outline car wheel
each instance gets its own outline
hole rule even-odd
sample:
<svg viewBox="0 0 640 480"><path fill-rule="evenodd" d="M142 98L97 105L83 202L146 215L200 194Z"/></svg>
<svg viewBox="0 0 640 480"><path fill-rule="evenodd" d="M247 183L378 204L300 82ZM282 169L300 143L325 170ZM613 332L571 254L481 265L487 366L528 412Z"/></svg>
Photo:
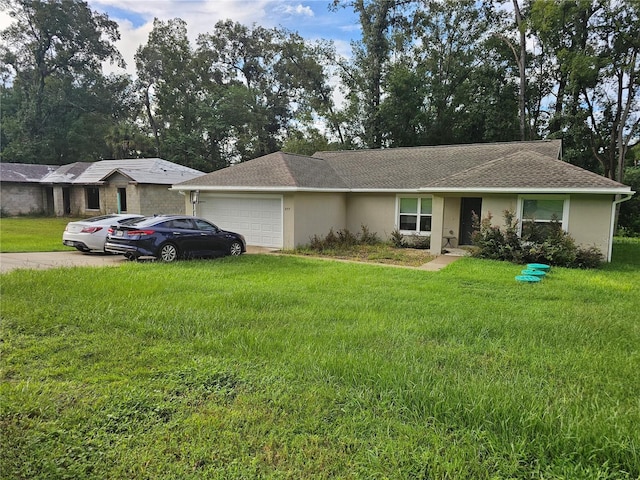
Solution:
<svg viewBox="0 0 640 480"><path fill-rule="evenodd" d="M229 251L230 255L235 256L241 255L242 251L242 246L240 242L236 241L234 241L230 246L230 247Z"/></svg>
<svg viewBox="0 0 640 480"><path fill-rule="evenodd" d="M171 243L167 243L162 245L159 251L159 259L164 262L172 262L178 259L178 251L177 246Z"/></svg>

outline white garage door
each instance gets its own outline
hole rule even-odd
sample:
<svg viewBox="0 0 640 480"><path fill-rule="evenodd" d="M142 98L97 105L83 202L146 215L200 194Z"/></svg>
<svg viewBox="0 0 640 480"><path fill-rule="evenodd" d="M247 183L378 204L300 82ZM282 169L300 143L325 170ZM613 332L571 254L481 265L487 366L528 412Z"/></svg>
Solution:
<svg viewBox="0 0 640 480"><path fill-rule="evenodd" d="M197 207L198 216L210 220L221 228L242 234L245 238L248 245L282 248L283 244L282 201L281 196L244 196L240 197L204 195L200 194L200 202Z"/></svg>

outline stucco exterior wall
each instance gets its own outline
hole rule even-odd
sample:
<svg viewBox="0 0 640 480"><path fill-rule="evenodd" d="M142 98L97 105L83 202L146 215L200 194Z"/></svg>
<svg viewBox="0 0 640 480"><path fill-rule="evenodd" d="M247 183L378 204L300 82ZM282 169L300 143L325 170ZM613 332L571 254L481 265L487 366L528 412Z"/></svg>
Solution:
<svg viewBox="0 0 640 480"><path fill-rule="evenodd" d="M605 195L592 196L584 195L572 195L569 200L568 231L578 244L585 247L595 246L606 256L609 250L609 237L611 225L612 205L613 197Z"/></svg>
<svg viewBox="0 0 640 480"><path fill-rule="evenodd" d="M393 231L397 228L396 209L396 194L382 194L352 193L348 195L346 205L347 210L346 219L346 228L355 233L360 232L363 225L367 227L371 233L376 233L380 239L388 239Z"/></svg>
<svg viewBox="0 0 640 480"><path fill-rule="evenodd" d="M133 213L139 213L143 215L164 214L192 214L191 209L186 210L186 204L184 196L176 191L168 191L169 186L161 185L145 185L137 184L136 188L139 198L139 205L140 211L133 211L129 206L129 211ZM135 199L127 197L127 202Z"/></svg>
<svg viewBox="0 0 640 480"><path fill-rule="evenodd" d="M457 197L445 197L444 202L443 227L443 237L448 236L458 239L460 238L460 218L461 198Z"/></svg>
<svg viewBox="0 0 640 480"><path fill-rule="evenodd" d="M41 185L37 184L2 182L0 189L0 207L7 215L24 215L32 213L47 213L51 207L48 203L46 191Z"/></svg>
<svg viewBox="0 0 640 480"><path fill-rule="evenodd" d="M442 251L443 243L444 227L445 211L444 213L445 201L445 196L433 194L432 199L432 217L430 241L430 253L434 255L439 255Z"/></svg>
<svg viewBox="0 0 640 480"><path fill-rule="evenodd" d="M458 197L443 196L434 194L433 198L431 242L431 253L436 255L440 253L444 245L456 247L460 234L460 215L461 199ZM455 237L448 240L444 237Z"/></svg>
<svg viewBox="0 0 640 480"><path fill-rule="evenodd" d="M335 231L346 228L346 195L342 193L321 193L297 192L292 200L287 196L284 203L285 227L284 248L292 248L296 246L307 244L313 235L324 236L332 229ZM293 219L293 246L290 239L287 235L287 227L291 227L290 220Z"/></svg>
<svg viewBox="0 0 640 480"><path fill-rule="evenodd" d="M611 211L612 197L607 195L570 195L568 202L568 220L565 228L568 232L579 245L587 247L595 246L606 256L609 248L609 238L611 222ZM492 216L492 224L504 228L504 210L518 212L519 197L514 195L483 196L482 215L484 219L490 212Z"/></svg>
<svg viewBox="0 0 640 480"><path fill-rule="evenodd" d="M484 195L482 198L482 208L481 219L485 218L490 214L492 217L491 223L496 226L503 227L504 225L504 211L507 210L511 211L515 214L517 210L518 199L517 195Z"/></svg>

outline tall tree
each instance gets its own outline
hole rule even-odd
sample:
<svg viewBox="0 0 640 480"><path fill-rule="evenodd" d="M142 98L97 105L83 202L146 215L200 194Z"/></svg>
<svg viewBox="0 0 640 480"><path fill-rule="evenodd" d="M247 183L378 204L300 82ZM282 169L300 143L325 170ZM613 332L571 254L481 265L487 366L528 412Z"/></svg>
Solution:
<svg viewBox="0 0 640 480"><path fill-rule="evenodd" d="M518 41L519 51L516 55L516 59L518 64L520 81L519 98L519 108L520 136L522 141L526 140L527 129L526 124L526 103L527 81L526 70L527 60L526 37L526 27L518 0L513 0L513 5L516 24L518 32Z"/></svg>
<svg viewBox="0 0 640 480"><path fill-rule="evenodd" d="M267 29L255 26L251 28L231 21L217 22L212 33L199 36L198 41L199 60L206 69L211 84L216 86L215 91L224 98L239 100L234 117L239 120L225 130L234 134L233 142L238 156L235 160L244 160L279 150L282 139L295 122L310 122L313 116L318 114L330 119L334 112L330 88L327 83L325 68L318 59L331 55L331 47L320 44L309 46L299 35L280 29ZM339 128L334 120L330 120L335 131ZM237 118L242 111L245 116Z"/></svg>
<svg viewBox="0 0 640 480"><path fill-rule="evenodd" d="M1 5L15 21L1 33L0 57L5 66L5 73L9 81L3 86L14 99L16 110L8 117L2 116L7 143L3 145L2 160L29 162L63 163L80 160L93 160L103 152L97 146L105 144L96 140L92 127L110 122L114 116L113 105L108 99L116 99L121 81L110 82L102 76L102 63L108 60L123 63L114 45L119 36L116 24L105 15L92 12L85 1L65 0L4 0Z"/></svg>
<svg viewBox="0 0 640 480"><path fill-rule="evenodd" d="M352 8L358 14L362 30L362 39L353 44L354 53L352 65L342 73L348 90L349 111L355 128L350 135L359 138L359 143L370 148L380 148L383 144L383 131L380 110L383 94L383 87L385 71L389 63L392 43L393 30L400 27L408 31L410 23L404 13L414 1L410 0L333 0L332 8Z"/></svg>
<svg viewBox="0 0 640 480"><path fill-rule="evenodd" d="M308 46L300 36L281 29L268 29L258 26L248 27L229 20L218 22L210 33L198 36L195 48L188 41L186 23L178 18L164 23L156 19L147 43L139 48L136 57L140 97L149 130L153 136L158 154L170 160L207 171L214 170L278 150L289 129L295 123L308 122L318 114L328 117L332 114L331 91L326 80L325 68L315 57L320 54L329 55L331 50L324 45Z"/></svg>
<svg viewBox="0 0 640 480"><path fill-rule="evenodd" d="M555 57L556 99L553 117L549 124L549 135L563 137L568 160L591 169L597 168L589 159L596 161L605 176L622 181L623 163L630 140L638 135L640 116L639 80L640 76L640 4L633 0L610 2L602 0L576 0L564 2L549 0L536 0L531 11L532 25L546 49L553 52Z"/></svg>
<svg viewBox="0 0 640 480"><path fill-rule="evenodd" d="M394 49L383 83L384 93L380 113L385 145L404 146L514 140L517 133L517 90L509 70L511 58L494 52L496 41L492 34L491 16L473 0L442 0L426 2L412 13L412 32L396 32L393 39Z"/></svg>
<svg viewBox="0 0 640 480"><path fill-rule="evenodd" d="M155 141L157 154L171 161L196 168L204 168L199 159L199 146L200 142L197 107L199 100L199 84L193 51L188 39L186 22L180 19L173 19L166 22L155 19L153 28L146 44L138 48L135 57L140 91L147 120Z"/></svg>

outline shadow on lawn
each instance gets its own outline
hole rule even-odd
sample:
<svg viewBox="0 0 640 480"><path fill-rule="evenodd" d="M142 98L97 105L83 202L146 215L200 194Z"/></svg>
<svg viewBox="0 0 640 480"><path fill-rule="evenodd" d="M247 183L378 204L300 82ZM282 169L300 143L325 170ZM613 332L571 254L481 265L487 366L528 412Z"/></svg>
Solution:
<svg viewBox="0 0 640 480"><path fill-rule="evenodd" d="M603 265L602 269L609 271L623 271L638 270L640 267L640 238L616 238L614 241L612 253L612 262L608 264Z"/></svg>

